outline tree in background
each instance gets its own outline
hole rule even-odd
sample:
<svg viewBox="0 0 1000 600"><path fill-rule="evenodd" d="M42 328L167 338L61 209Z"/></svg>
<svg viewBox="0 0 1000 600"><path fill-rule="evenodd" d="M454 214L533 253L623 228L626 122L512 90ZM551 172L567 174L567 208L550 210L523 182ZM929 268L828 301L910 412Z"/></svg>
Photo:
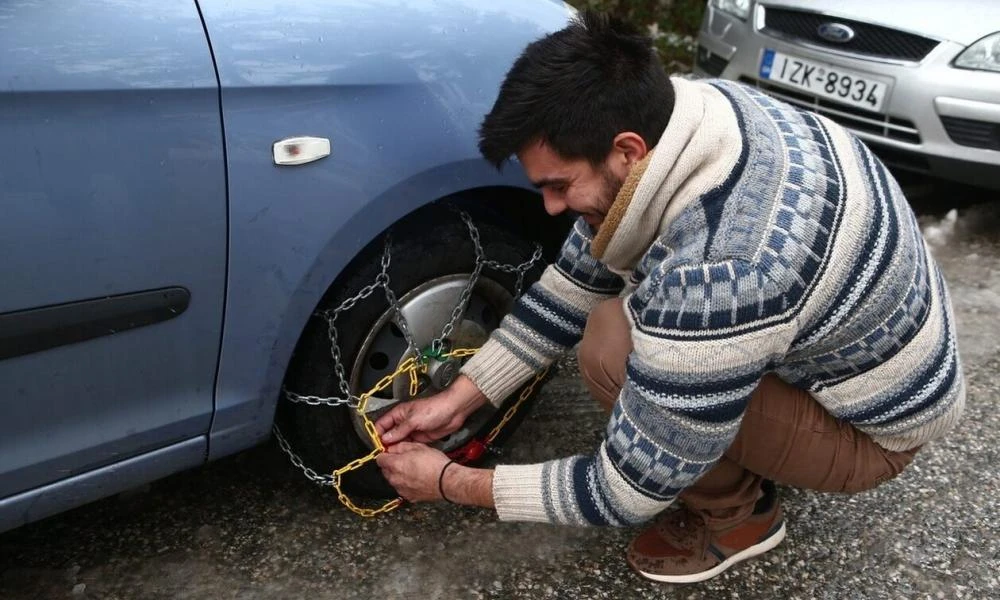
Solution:
<svg viewBox="0 0 1000 600"><path fill-rule="evenodd" d="M609 13L648 30L652 36L664 65L670 73L687 73L691 71L694 58L697 36L705 6L705 0L568 0L570 4L579 9L591 9Z"/></svg>

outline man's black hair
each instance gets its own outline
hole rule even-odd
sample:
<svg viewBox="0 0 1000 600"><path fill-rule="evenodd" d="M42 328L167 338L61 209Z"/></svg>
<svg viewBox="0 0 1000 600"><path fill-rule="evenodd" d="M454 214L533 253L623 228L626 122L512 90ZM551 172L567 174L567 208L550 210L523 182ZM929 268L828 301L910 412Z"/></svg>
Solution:
<svg viewBox="0 0 1000 600"><path fill-rule="evenodd" d="M624 22L589 10L567 27L530 44L516 61L505 78L494 106L481 125L479 147L483 156L498 168L509 158L533 142L542 140L566 160L582 158L597 166L611 151L615 135L629 130L640 135L650 149L655 146L668 123L674 104L674 91L667 74L655 55L650 38Z"/></svg>

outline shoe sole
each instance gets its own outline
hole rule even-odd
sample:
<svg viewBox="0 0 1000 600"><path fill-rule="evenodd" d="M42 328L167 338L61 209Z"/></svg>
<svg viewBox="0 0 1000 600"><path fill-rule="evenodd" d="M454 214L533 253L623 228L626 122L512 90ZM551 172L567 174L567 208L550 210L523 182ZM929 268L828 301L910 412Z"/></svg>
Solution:
<svg viewBox="0 0 1000 600"><path fill-rule="evenodd" d="M773 535L762 541L731 556L718 565L708 570L698 573L686 575L664 575L649 573L636 569L639 574L648 579L666 583L697 583L715 577L730 567L742 561L764 553L776 547L785 537L785 525L783 522L780 529Z"/></svg>

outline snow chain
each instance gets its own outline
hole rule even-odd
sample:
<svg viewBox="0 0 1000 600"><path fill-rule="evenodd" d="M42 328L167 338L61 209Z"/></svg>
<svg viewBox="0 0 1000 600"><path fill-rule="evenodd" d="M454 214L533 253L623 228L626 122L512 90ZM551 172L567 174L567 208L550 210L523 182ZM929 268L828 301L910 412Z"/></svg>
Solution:
<svg viewBox="0 0 1000 600"><path fill-rule="evenodd" d="M280 447L289 457L293 465L300 469L308 479L320 485L332 487L336 491L339 501L351 511L363 517L372 517L394 510L405 502L403 498L396 498L377 508L358 507L341 489L342 476L375 459L385 448L365 410L368 399L393 384L396 377L405 375L409 378L410 396L415 398L419 391L419 374L427 372L428 358L444 359L469 357L476 353L477 349L462 348L445 351L447 338L463 314L482 269L488 267L518 276L514 297L519 296L525 273L541 258L542 248L537 243L532 258L519 265L506 265L485 258L478 231L467 213L459 211L460 216L466 225L475 246L476 264L449 321L427 350L420 351L414 342L395 296L389 284L388 270L391 259L391 238L386 237L381 263L381 270L375 280L336 308L317 314L327 320L333 361L340 383L341 398L329 398L300 395L285 389L284 394L287 401L315 406L351 406L361 415L367 434L374 448L369 454L356 459L327 475L318 473L304 464L275 424L273 430ZM413 355L402 362L395 372L382 378L374 387L357 397L351 396L340 354L335 321L340 314L374 293L378 288L382 288L389 303L396 315L397 323L407 342L408 353ZM546 368L525 387L514 404L510 406L495 427L481 440L473 440L448 456L461 464L477 459L493 442L547 374Z"/></svg>

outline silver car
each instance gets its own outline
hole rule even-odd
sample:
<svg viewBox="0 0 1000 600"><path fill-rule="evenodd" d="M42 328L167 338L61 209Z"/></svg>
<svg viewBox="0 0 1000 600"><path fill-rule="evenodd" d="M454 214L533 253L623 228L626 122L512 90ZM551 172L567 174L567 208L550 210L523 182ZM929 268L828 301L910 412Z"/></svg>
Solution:
<svg viewBox="0 0 1000 600"><path fill-rule="evenodd" d="M996 0L911 0L907 2L880 0L709 0L698 41L695 75L732 79L754 85L783 100L831 118L854 131L891 166L1000 190L1000 3Z"/></svg>

